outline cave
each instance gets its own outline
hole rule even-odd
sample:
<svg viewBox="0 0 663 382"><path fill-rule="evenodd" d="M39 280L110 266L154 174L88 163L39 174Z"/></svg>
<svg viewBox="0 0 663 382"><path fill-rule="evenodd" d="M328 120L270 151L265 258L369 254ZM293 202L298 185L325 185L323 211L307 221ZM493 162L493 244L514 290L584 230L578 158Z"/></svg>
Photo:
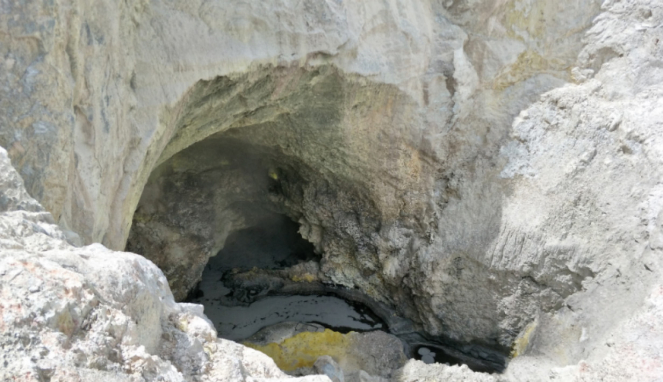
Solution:
<svg viewBox="0 0 663 382"><path fill-rule="evenodd" d="M420 181L422 174L431 171L432 158L409 142L418 136L396 139L384 135L376 126L412 123L406 96L388 86L380 86L371 103L365 102L375 86L363 79L344 76L332 67L294 70L276 67L248 78L201 81L180 107L176 124L180 127L149 177L136 209L126 249L146 256L162 269L177 300L203 304L220 337L244 342L265 326L278 326L289 320L341 333L382 330L398 337L407 357L456 364L466 364L475 370L491 372L503 370L508 350L491 338L463 340L441 330L428 329L412 292L414 280L404 282L397 260L416 252L421 241L430 241L431 209L415 197L431 185ZM305 312L323 305L331 307L328 315ZM191 137L206 129L216 131L197 140ZM364 130L347 127L375 124L376 128ZM273 313L285 305L292 306L289 311ZM184 137L195 142L187 146L182 143Z"/></svg>
<svg viewBox="0 0 663 382"><path fill-rule="evenodd" d="M663 217L662 48L663 2L650 0L537 1L533 0L355 1L71 1L5 1L0 4L0 334L0 380L221 381L290 380L283 372L321 375L304 379L324 382L341 379L330 357L346 372L344 381L501 380L657 380L663 373L662 285ZM316 343L316 352L295 361L279 350ZM257 322L239 313L248 309L265 312L271 303L275 315L257 313ZM342 317L322 317L316 304Z"/></svg>

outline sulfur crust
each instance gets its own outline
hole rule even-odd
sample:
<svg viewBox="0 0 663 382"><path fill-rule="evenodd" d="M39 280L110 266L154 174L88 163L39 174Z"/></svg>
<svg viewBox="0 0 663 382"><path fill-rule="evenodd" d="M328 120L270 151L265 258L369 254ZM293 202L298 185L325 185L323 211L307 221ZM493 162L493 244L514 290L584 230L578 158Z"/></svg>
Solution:
<svg viewBox="0 0 663 382"><path fill-rule="evenodd" d="M270 343L263 346L250 343L244 343L244 345L259 351L267 355L273 359L279 368L285 371L292 371L304 367L312 367L318 357L328 355L342 363L349 353L348 349L352 344L352 339L350 334L344 334L327 329L322 332L305 332L298 334L279 343Z"/></svg>

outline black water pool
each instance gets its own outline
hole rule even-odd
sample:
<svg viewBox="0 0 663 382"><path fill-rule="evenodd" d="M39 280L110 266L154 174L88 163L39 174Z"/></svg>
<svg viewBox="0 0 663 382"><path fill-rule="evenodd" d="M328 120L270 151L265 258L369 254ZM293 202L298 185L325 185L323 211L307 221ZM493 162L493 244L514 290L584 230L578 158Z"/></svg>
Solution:
<svg viewBox="0 0 663 382"><path fill-rule="evenodd" d="M228 237L224 248L217 256L210 258L197 291L187 300L204 305L206 315L215 325L219 337L232 340L241 340L249 337L264 327L288 321L317 323L340 332L387 329L380 319L364 306L334 296L324 295L309 295L269 296L263 297L247 306L227 303L231 290L224 285L222 280L225 273L233 269L251 270L254 266L263 269L278 269L316 258L311 244L301 238L298 232L298 224L281 215L269 215L256 226L235 232Z"/></svg>
<svg viewBox="0 0 663 382"><path fill-rule="evenodd" d="M380 329L384 329L383 324L367 314L359 311L351 304L337 297L312 295L306 296L292 295L294 296L273 296L265 297L247 306L224 306L219 304L215 305L213 301L205 301L205 296L199 301L193 301L205 304L205 313L215 325L219 337L238 341L249 337L265 327L284 322L291 321L306 323L317 323L326 327L342 331L364 331Z"/></svg>
<svg viewBox="0 0 663 382"><path fill-rule="evenodd" d="M236 341L245 340L266 327L285 322L316 323L339 332L381 330L389 332L387 325L366 306L331 295L291 295L263 296L249 304L233 302L233 293L223 282L224 276L233 270L248 271L255 267L262 269L281 269L304 261L319 260L312 245L303 239L297 232L299 225L284 216L274 214L268 216L256 225L229 235L223 250L209 261L196 291L187 301L204 305L204 313L215 325L219 337ZM490 372L499 371L501 367L459 359L431 341L423 341L418 337L408 339L407 333L403 339L410 356L428 363L467 364L472 370Z"/></svg>

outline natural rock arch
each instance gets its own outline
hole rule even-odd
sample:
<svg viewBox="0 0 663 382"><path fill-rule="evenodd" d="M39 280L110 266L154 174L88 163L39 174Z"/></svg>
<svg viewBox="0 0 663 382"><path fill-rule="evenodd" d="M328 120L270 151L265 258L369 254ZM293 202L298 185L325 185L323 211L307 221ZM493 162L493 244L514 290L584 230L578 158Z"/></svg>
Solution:
<svg viewBox="0 0 663 382"><path fill-rule="evenodd" d="M180 299L195 285L208 258L220 250L228 233L246 226L252 214L232 209L234 203L260 203L265 209L284 213L302 224L302 233L326 256L328 277L336 283L369 291L375 299L394 301L384 291L385 278L400 279L389 262L389 256L408 257L408 244L430 237L434 212L423 196L430 194L434 158L426 152L422 136L412 132L412 126L419 121L416 103L395 87L375 83L355 75L346 75L332 65L312 68L273 67L232 80L226 77L198 83L178 107L177 130L148 182L135 216L128 247L153 259L169 276L174 291ZM281 193L269 192L277 186ZM186 252L192 257L173 254Z"/></svg>
<svg viewBox="0 0 663 382"><path fill-rule="evenodd" d="M343 271L330 266L326 275L389 302L399 303L405 313L432 334L443 334L462 340L481 340L507 348L518 334L537 333L516 343L523 351L532 340L556 364L566 365L603 346L608 332L640 306L656 279L656 257L660 252L659 129L656 122L660 55L660 7L652 1L600 2L460 1L273 2L249 1L236 8L226 2L138 2L134 4L80 0L61 12L51 3L12 6L24 20L3 24L3 58L0 138L31 192L70 232L70 242L101 242L115 249L123 249L142 190L158 189L159 174L176 174L176 161L217 140L237 142L285 165L273 174L327 181L331 190L345 190L365 218L346 225L325 224L327 241L308 228L309 235ZM337 115L320 108L338 130L326 130L350 158L330 151L334 168L290 147L286 142L318 138L299 129L282 129L306 121L307 107L316 104L317 93ZM296 202L279 208L310 225L328 221ZM212 238L201 252L204 258L223 241ZM318 82L338 97L313 90ZM269 182L271 169L260 169L261 179ZM184 169L194 169L199 160L184 161ZM344 228L360 235L340 235ZM145 211L138 208L138 223Z"/></svg>

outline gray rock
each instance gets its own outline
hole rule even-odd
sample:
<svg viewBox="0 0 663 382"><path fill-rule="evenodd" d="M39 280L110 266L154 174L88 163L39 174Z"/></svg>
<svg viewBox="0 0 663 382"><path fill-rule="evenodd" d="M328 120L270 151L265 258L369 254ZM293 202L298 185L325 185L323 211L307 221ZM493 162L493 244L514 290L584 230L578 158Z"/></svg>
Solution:
<svg viewBox="0 0 663 382"><path fill-rule="evenodd" d="M262 346L271 343L279 343L286 339L303 332L320 332L324 331L324 327L322 325L311 323L287 322L282 322L282 323L271 325L262 329L244 341L247 342Z"/></svg>
<svg viewBox="0 0 663 382"><path fill-rule="evenodd" d="M0 213L0 345L3 350L0 360L0 380L16 380L191 381L295 380L279 370L271 359L263 354L229 341L217 339L214 328L204 315L201 306L175 303L164 275L153 263L138 255L112 251L99 244L76 248L66 243L65 236L41 208L34 208L35 212L22 210L20 206L39 206L25 191L4 150L0 147L0 194L16 196L11 208ZM329 381L325 376L309 376L301 381Z"/></svg>
<svg viewBox="0 0 663 382"><path fill-rule="evenodd" d="M162 267L179 300L199 279L206 260L223 246L227 233L251 224L251 214L234 208L233 201L276 210L301 221L302 233L324 256L315 279L359 289L401 312L431 335L519 352L502 376L488 376L460 368L409 362L402 380L448 378L475 380L657 380L661 371L660 292L663 242L661 61L663 6L658 0L600 1L395 0L391 1L157 1L63 0L55 2L4 2L0 14L0 141L19 171L13 172L4 158L0 170L0 267L3 314L0 326L7 365L2 376L31 375L58 380L191 379L218 371L217 380L283 377L242 347L210 340L213 332L202 318L175 306L164 275L145 258L120 252L131 232L131 247ZM218 139L257 150L267 171L242 171L251 150L242 151L226 166ZM64 230L76 232L87 247L71 248L55 223ZM181 320L201 323L200 338L176 326ZM44 345L59 368L32 361L40 352ZM204 351L209 344L223 348L221 359ZM15 186L21 176L26 188Z"/></svg>
<svg viewBox="0 0 663 382"><path fill-rule="evenodd" d="M344 373L340 366L329 356L321 356L315 361L314 366L314 370L319 374L323 374L330 378L332 382L345 382Z"/></svg>

